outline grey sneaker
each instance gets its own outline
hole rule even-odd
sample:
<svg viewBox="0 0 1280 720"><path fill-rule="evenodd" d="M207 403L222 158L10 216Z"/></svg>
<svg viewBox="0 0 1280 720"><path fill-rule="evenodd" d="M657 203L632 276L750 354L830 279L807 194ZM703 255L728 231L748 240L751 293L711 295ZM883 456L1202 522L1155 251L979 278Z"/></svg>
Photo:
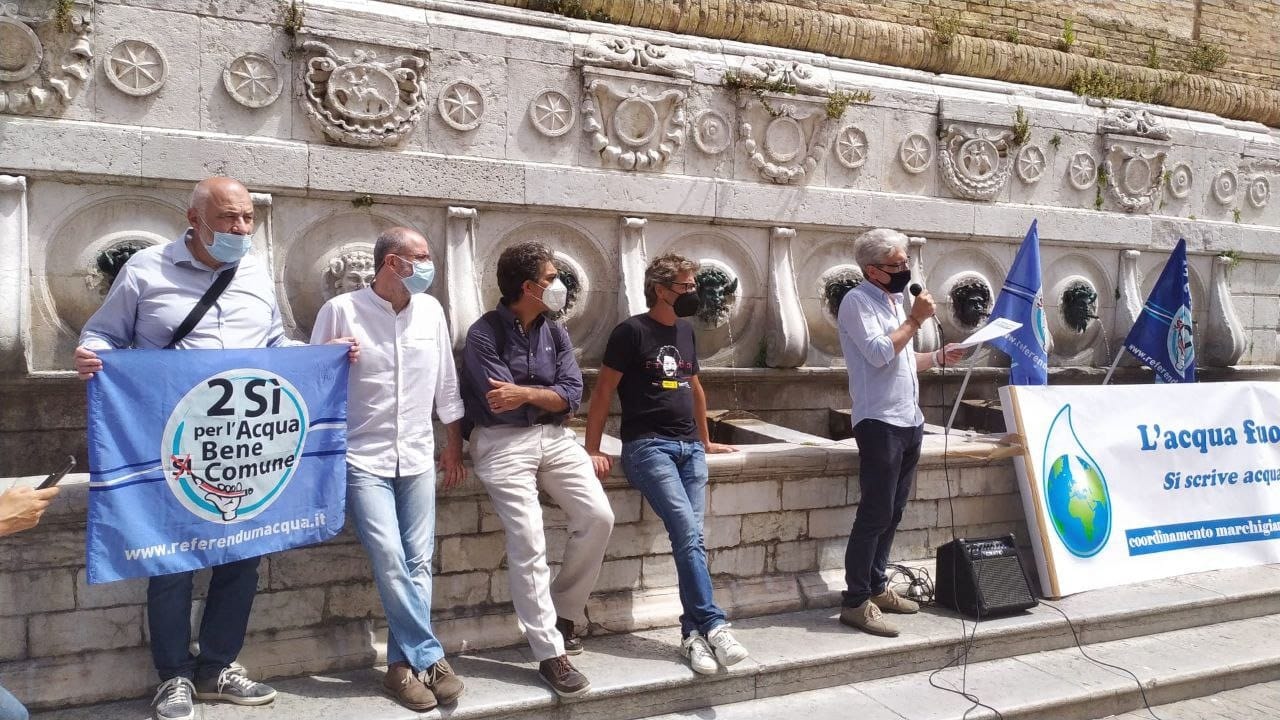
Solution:
<svg viewBox="0 0 1280 720"><path fill-rule="evenodd" d="M699 674L715 674L719 668L712 650L703 636L696 630L681 642L681 653L689 662L692 669Z"/></svg>
<svg viewBox="0 0 1280 720"><path fill-rule="evenodd" d="M710 631L707 636L707 641L713 650L719 663L727 667L735 664L748 657L748 652L728 631L729 625L726 623Z"/></svg>
<svg viewBox="0 0 1280 720"><path fill-rule="evenodd" d="M197 699L211 701L223 701L238 705L254 706L267 704L273 701L277 692L268 685L251 680L245 674L245 669L236 665L225 667L217 676L197 683L195 695Z"/></svg>
<svg viewBox="0 0 1280 720"><path fill-rule="evenodd" d="M194 690L193 682L184 677L174 677L164 682L159 686L153 699L152 704L155 720L194 720L193 696Z"/></svg>
<svg viewBox="0 0 1280 720"><path fill-rule="evenodd" d="M896 627L884 620L880 608L869 599L856 607L847 607L842 610L839 618L841 623L864 631L871 634L886 637L897 637L900 633Z"/></svg>
<svg viewBox="0 0 1280 720"><path fill-rule="evenodd" d="M919 612L919 603L903 597L890 587L886 587L885 591L878 595L871 597L870 601L880 609L885 612L903 614L913 614Z"/></svg>

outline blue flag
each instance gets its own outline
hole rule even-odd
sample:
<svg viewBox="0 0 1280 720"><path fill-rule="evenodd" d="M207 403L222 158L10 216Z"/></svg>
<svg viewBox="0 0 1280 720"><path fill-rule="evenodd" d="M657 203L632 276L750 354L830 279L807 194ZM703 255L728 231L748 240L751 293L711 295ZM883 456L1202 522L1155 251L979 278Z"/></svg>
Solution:
<svg viewBox="0 0 1280 720"><path fill-rule="evenodd" d="M1007 276L991 312L990 319L1004 318L1021 323L1021 327L1008 335L989 341L991 345L1009 355L1011 359L1010 385L1047 385L1048 360L1046 320L1043 305L1039 243L1037 222L1033 220Z"/></svg>
<svg viewBox="0 0 1280 720"><path fill-rule="evenodd" d="M1154 369L1156 382L1196 382L1196 371L1192 309L1185 239L1180 239L1166 263L1141 312L1125 339L1124 347L1144 364Z"/></svg>
<svg viewBox="0 0 1280 720"><path fill-rule="evenodd" d="M129 350L100 352L103 368L87 385L90 486L86 548L89 583L199 569L328 539L343 527L345 504L346 400L348 364L345 344L253 350Z"/></svg>

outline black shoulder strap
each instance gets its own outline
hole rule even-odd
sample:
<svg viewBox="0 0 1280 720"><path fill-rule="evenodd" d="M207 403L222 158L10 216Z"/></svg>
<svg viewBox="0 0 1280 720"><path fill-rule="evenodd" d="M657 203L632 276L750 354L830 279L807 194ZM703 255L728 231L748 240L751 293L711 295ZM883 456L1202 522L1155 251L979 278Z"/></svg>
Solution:
<svg viewBox="0 0 1280 720"><path fill-rule="evenodd" d="M172 349L190 333L229 285L236 274L239 264L237 263L220 273L175 331L166 349Z"/></svg>

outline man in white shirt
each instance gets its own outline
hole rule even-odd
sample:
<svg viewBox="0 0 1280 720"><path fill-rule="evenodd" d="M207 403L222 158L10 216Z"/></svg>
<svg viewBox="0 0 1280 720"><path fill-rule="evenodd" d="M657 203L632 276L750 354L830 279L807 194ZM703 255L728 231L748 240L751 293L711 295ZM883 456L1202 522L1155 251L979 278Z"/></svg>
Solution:
<svg viewBox="0 0 1280 720"><path fill-rule="evenodd" d="M368 555L388 622L387 654L389 665L382 688L407 707L420 713L457 700L464 687L444 658L443 647L431 631L431 559L434 545L436 464L434 458L433 405L449 436L440 461L446 490L465 479L460 424L465 409L459 391L446 320L440 303L426 292L435 276L427 238L410 228L397 227L379 235L374 248L375 277L371 286L332 298L319 311L311 338L313 345L353 335L362 349L359 362L350 369L348 389L348 514Z"/></svg>
<svg viewBox="0 0 1280 720"><path fill-rule="evenodd" d="M224 176L202 180L194 189L186 216L191 224L184 236L168 244L144 249L132 256L116 279L102 305L84 326L74 355L77 373L86 381L103 368L96 351L126 348L228 349L274 347L302 344L285 337L269 271L251 251L255 210L249 192L240 182ZM258 581L259 557L214 566L200 626L198 656L190 655L193 572L181 572L149 578L147 611L152 657L161 682L152 704L157 720L193 720L193 699L226 701L242 705L263 705L275 699L275 689L249 679L234 661L241 650ZM220 295L190 327L185 321L206 292L220 280L228 281ZM352 348L353 361L359 348Z"/></svg>
<svg viewBox="0 0 1280 720"><path fill-rule="evenodd" d="M906 310L903 292L910 281L906 236L890 229L874 229L855 239L854 254L865 280L845 295L838 313L839 336L849 376L853 432L860 453L860 499L845 557L846 585L840 622L876 635L898 636L898 629L883 619L881 612L917 613L919 604L900 596L887 584L886 569L893 539L909 496L921 448L924 418L920 409L918 372L944 364L951 365L963 356L964 350L950 347L931 353L918 353L908 350L915 334L935 312L934 302L927 290L920 293Z"/></svg>

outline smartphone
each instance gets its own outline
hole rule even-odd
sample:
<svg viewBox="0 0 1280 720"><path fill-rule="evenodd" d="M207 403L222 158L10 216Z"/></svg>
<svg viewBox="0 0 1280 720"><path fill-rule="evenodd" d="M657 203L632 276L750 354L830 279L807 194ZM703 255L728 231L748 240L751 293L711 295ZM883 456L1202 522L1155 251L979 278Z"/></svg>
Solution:
<svg viewBox="0 0 1280 720"><path fill-rule="evenodd" d="M57 471L51 474L36 488L42 490L55 486L75 467L76 463L74 456L68 456L68 460L66 464Z"/></svg>

